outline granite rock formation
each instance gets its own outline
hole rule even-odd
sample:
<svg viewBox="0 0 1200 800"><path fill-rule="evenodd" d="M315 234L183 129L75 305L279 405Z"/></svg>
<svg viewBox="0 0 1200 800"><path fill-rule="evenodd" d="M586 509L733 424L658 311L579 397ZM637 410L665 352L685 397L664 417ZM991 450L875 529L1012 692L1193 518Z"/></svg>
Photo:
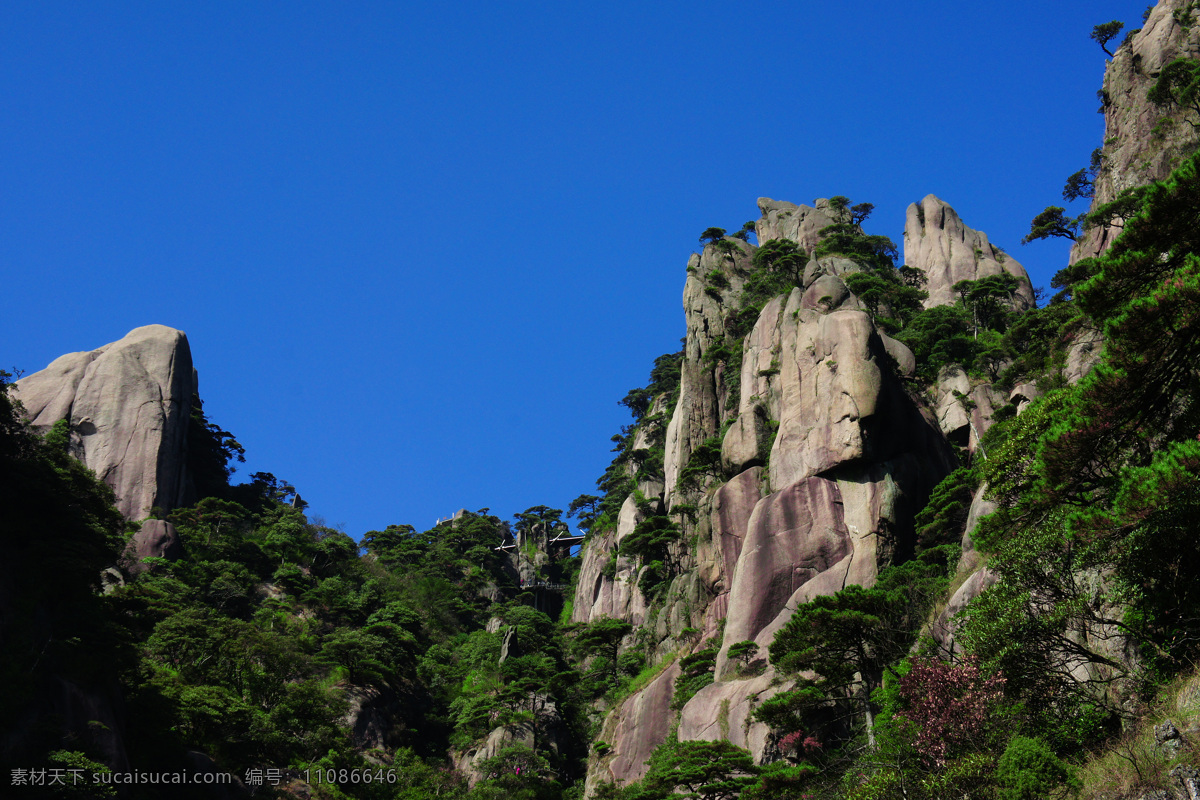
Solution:
<svg viewBox="0 0 1200 800"><path fill-rule="evenodd" d="M184 503L187 490L185 469L187 434L196 381L186 334L160 324L137 328L118 341L89 352L72 353L59 357L43 370L15 382L16 395L34 426L44 431L63 419L70 425L72 453L115 491L120 511L130 520L144 519L154 506L168 510Z"/></svg>
<svg viewBox="0 0 1200 800"><path fill-rule="evenodd" d="M1023 266L989 242L986 234L966 226L952 207L930 193L921 201L908 206L904 235L904 256L906 265L921 270L927 277L925 307L954 304L958 298L952 287L961 280L976 280L1005 272L1017 279L1018 283L1012 305L1016 310L1023 311L1033 307L1034 301L1031 283Z"/></svg>
<svg viewBox="0 0 1200 800"><path fill-rule="evenodd" d="M183 545L175 526L169 521L152 519L145 521L128 543L124 553L123 564L125 571L131 575L137 575L147 568L141 559L150 558L162 558L173 561L179 559L184 553Z"/></svg>
<svg viewBox="0 0 1200 800"><path fill-rule="evenodd" d="M753 639L763 652L800 603L854 583L871 586L879 570L911 547L912 521L933 486L954 467L954 457L931 409L905 387L901 376L912 374L916 363L907 347L883 334L840 276L862 267L842 256L810 260L801 286L766 302L747 333L735 324L755 247L727 238L690 257L683 300L687 329L678 398L665 426L664 482L638 486L639 499L626 498L614 530L593 537L585 548L573 611L576 623L612 616L642 627L653 658L674 650L684 656L705 640L720 647L713 684L689 700L680 713L681 738L725 738L747 747L761 761L770 746L765 728L750 721L752 706L770 693L774 670L747 679L726 660L730 644ZM590 766L589 793L600 782L629 783L644 774L644 762L660 739L648 734L670 724L669 670L611 714L601 735L612 751ZM620 544L652 506L670 512L680 508L681 544L673 554L681 569L657 605L641 595L637 561L620 553ZM820 243L820 230L839 219L827 200L810 207L760 200L763 217L756 225L760 241L785 237L807 250ZM718 443L722 476L711 474L696 485L679 484L693 453ZM713 708L728 718L714 726Z"/></svg>
<svg viewBox="0 0 1200 800"><path fill-rule="evenodd" d="M1156 81L1163 67L1178 57L1200 58L1200 28L1187 0L1162 0L1151 9L1142 29L1129 33L1106 69L1101 95L1105 120L1101 165L1094 181L1093 209L1114 199L1124 190L1165 178L1177 166L1193 142L1194 132L1184 118L1190 111L1182 113L1156 106L1147 99L1147 93ZM1120 221L1087 230L1072 249L1071 263L1103 253L1121 232ZM1190 28L1179 24L1184 14L1193 17ZM1165 118L1169 124L1156 135L1155 130Z"/></svg>

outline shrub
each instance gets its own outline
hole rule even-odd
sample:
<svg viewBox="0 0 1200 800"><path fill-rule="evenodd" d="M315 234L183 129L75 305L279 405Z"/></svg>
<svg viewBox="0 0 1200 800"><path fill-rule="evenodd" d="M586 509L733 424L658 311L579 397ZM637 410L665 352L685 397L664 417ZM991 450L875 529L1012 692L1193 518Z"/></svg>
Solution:
<svg viewBox="0 0 1200 800"><path fill-rule="evenodd" d="M1021 736L1015 736L997 762L996 778L999 785L997 793L998 800L1041 800L1051 795L1052 790L1064 785L1070 788L1077 788L1078 783L1068 766L1055 755L1043 740Z"/></svg>

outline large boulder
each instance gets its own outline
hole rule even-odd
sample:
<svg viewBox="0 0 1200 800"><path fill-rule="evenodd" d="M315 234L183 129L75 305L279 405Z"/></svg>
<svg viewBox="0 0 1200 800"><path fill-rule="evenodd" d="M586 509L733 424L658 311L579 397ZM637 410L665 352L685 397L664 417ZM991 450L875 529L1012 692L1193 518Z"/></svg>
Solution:
<svg viewBox="0 0 1200 800"><path fill-rule="evenodd" d="M641 518L634 497L629 495L619 511L617 530L589 537L584 546L574 601L572 622L585 623L604 617L623 619L638 626L644 621L646 613L645 600L637 585L637 561L617 552L620 541L632 531Z"/></svg>
<svg viewBox="0 0 1200 800"><path fill-rule="evenodd" d="M758 705L790 687L790 683L781 683L772 670L762 675L749 678L715 683L701 689L681 710L678 734L680 740L720 741L725 740L749 751L757 763L763 763L770 741L770 727L752 719L752 713Z"/></svg>
<svg viewBox="0 0 1200 800"><path fill-rule="evenodd" d="M776 617L799 587L835 566L853 552L850 533L846 526L843 502L837 482L818 477L809 477L763 499L754 508L733 574L724 639L730 643L753 639Z"/></svg>
<svg viewBox="0 0 1200 800"><path fill-rule="evenodd" d="M495 728L483 739L464 751L451 751L450 756L455 768L467 778L468 785L472 787L487 776L483 769L484 762L499 755L506 749L513 746L522 746L531 750L546 746L555 753L562 753L567 745L569 734L565 721L555 702L548 695L537 693L529 697L533 711L531 716L514 724Z"/></svg>
<svg viewBox="0 0 1200 800"><path fill-rule="evenodd" d="M1032 286L1023 265L988 242L986 234L966 226L952 207L930 193L919 203L908 206L904 236L904 256L906 265L921 270L928 279L925 288L929 295L924 304L926 308L956 303L958 298L952 287L961 280L975 280L1006 272L1018 280L1012 307L1021 312L1034 306Z"/></svg>
<svg viewBox="0 0 1200 800"><path fill-rule="evenodd" d="M1102 332L1090 327L1083 327L1076 331L1072 336L1063 370L1064 377L1068 383L1073 384L1077 383L1090 372L1099 361L1103 353L1104 341Z"/></svg>
<svg viewBox="0 0 1200 800"><path fill-rule="evenodd" d="M162 325L150 325L135 329L121 339L92 351L63 355L43 370L15 382L16 395L34 426L43 432L61 420L67 420L71 431L71 452L116 492L118 507L127 519L144 519L153 507L169 510L186 502L187 482L185 471L187 434L196 379L185 333Z"/></svg>
<svg viewBox="0 0 1200 800"><path fill-rule="evenodd" d="M940 371L935 389L937 398L936 414L940 428L948 440L959 446L966 447L973 455L980 447L980 439L992 425L994 412L1005 404L1004 397L986 382L974 382L958 365L948 365Z"/></svg>
<svg viewBox="0 0 1200 800"><path fill-rule="evenodd" d="M969 604L997 582L998 576L984 566L969 575L953 594L944 609L939 612L931 624L928 632L942 654L947 658L952 658L961 653L962 647L955 637L962 623L959 617Z"/></svg>
<svg viewBox="0 0 1200 800"><path fill-rule="evenodd" d="M175 526L167 521L154 519L145 521L128 543L123 555L123 565L129 574L136 575L148 568L141 561L146 558L162 558L172 561L179 559L184 553L183 545Z"/></svg>

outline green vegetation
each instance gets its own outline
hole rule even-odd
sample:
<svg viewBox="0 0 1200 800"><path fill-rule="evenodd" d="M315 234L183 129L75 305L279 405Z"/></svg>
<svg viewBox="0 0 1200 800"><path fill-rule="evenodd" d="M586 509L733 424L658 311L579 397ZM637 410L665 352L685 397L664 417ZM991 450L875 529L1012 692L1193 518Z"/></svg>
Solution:
<svg viewBox="0 0 1200 800"><path fill-rule="evenodd" d="M496 546L509 534L509 525L482 510L420 533L404 524L369 533L360 545L344 533L311 522L290 501L296 490L266 472L239 486L229 486L229 462L242 456L236 440L197 411L191 433L212 494L167 516L183 539L185 555L177 561L154 559L125 585L98 593L100 572L116 563L129 533L108 489L67 453L68 430L61 423L40 439L21 422L0 375L0 485L5 508L6 589L18 603L4 624L3 695L0 711L6 730L25 732L5 749L4 767L99 769L111 760L109 720L77 727L46 702L53 686L72 685L100 709L124 706L121 741L132 770L160 772L192 769L189 752L205 753L223 770L242 776L252 769L394 772L396 781L317 786L320 797L363 798L431 797L453 788L457 796L550 798L580 778L586 749L580 676L566 659L562 634L547 615L528 606ZM450 747L467 748L503 725L531 732L534 748L508 748L483 767L487 776L468 796L443 761ZM378 730L385 746L367 753L344 721L354 703L391 724ZM554 525L562 512L540 505L518 515L517 526ZM551 580L569 579L575 558L544 567ZM484 629L490 619L500 627L496 634ZM183 786L175 797L194 796Z"/></svg>
<svg viewBox="0 0 1200 800"><path fill-rule="evenodd" d="M1099 44L1106 54L1113 58L1114 54L1107 48L1107 43L1116 37L1124 27L1123 23L1117 20L1114 20L1107 23L1097 25L1092 29L1091 38Z"/></svg>
<svg viewBox="0 0 1200 800"><path fill-rule="evenodd" d="M201 753L226 770L389 770L396 782L314 787L321 798L548 800L581 797L586 758L607 759L613 748L597 740L601 714L678 666L670 704L675 713L712 682L721 643L688 626L660 642L659 623L700 625L681 586L709 510L703 494L722 481L721 440L738 400L742 343L770 300L801 286L813 258L853 261L842 278L882 328L909 346L917 360L916 390L953 364L997 388L1035 381L1045 395L1017 414L1011 405L998 410L983 440L988 455L949 474L916 516L915 537L895 542L895 559L868 588L852 584L799 605L766 650L780 680L750 714L770 729L765 766L727 741L679 741L675 730L654 752L644 779L626 787L600 786L595 796L622 800L977 797L1022 800L1116 787L1125 794L1164 787L1182 755L1148 741L1149 727L1177 720L1180 749L1200 721L1200 538L1200 153L1160 183L1131 190L1079 220L1052 206L1034 220L1028 239L1077 236L1082 228L1121 220L1124 230L1107 253L1061 270L1049 305L1016 314L1017 279L1005 273L955 284L956 302L924 310L920 273L895 264L895 244L861 230L873 206L833 197L834 223L811 254L789 241L764 241L737 276L744 289L725 305L724 331L703 355L703 367L722 372L730 399L679 473L680 502L669 512L644 486L665 483L666 428L682 381L683 353L657 358L648 384L621 399L633 421L613 437L615 457L593 493L579 496L566 510L590 536L612 535L621 506L632 496L638 519L599 571L611 579L629 562L648 607L642 625L608 617L571 625L571 609L522 584L513 561L535 562L539 580L571 584L579 559L546 560L533 540L562 525L563 511L539 504L505 522L482 509L422 532L399 523L356 540L306 517L294 486L266 472L229 483L243 447L194 403L188 445L198 502L163 515L179 530L186 554L177 560L149 559L124 584L98 576L117 561L134 529L114 511L112 493L68 454L70 431L61 423L39 437L21 421L0 372L0 500L5 510L0 718L12 735L0 767L111 770L113 737L102 719L72 720L57 696L85 696L98 717L120 705L121 745L133 770L183 770ZM931 636L951 592L985 563L996 583L966 607L950 655ZM1178 61L1164 69L1150 99L1197 113L1198 62ZM1073 387L1061 378L1065 351L1075 335L1090 328L1103 331L1104 357ZM973 496L984 485L1000 507L972 532L975 554L962 560L960 543ZM727 646L729 677L762 675L765 655L753 640ZM448 752L467 758L499 729L512 735L478 757L475 787L448 766ZM1067 178L1065 201L1091 198L1102 162L1095 153L1090 167ZM755 228L750 222L733 237L710 227L700 239L732 256ZM725 266L697 279L719 296L735 284ZM1121 25L1108 22L1092 32L1105 51ZM526 544L511 555L496 548L517 531ZM712 722L729 738L730 701Z"/></svg>
<svg viewBox="0 0 1200 800"><path fill-rule="evenodd" d="M1196 112L1200 116L1200 60L1182 57L1174 60L1161 69L1157 80L1148 93L1147 98L1161 108ZM1185 118L1194 130L1200 130L1200 119Z"/></svg>
<svg viewBox="0 0 1200 800"><path fill-rule="evenodd" d="M1164 713L1150 706L1160 684L1176 677L1192 686L1200 631L1200 595L1195 584L1200 558L1194 522L1200 507L1200 373L1200 225L1200 153L1180 166L1168 180L1132 192L1113 203L1125 220L1125 231L1105 255L1076 264L1056 278L1063 291L1050 306L1013 323L1002 335L1029 343L1004 374L1054 389L1016 416L1009 414L985 435L988 458L947 478L918 518L918 557L882 573L871 590L853 586L801 606L770 647L778 668L817 673L759 706L755 713L779 738L809 736L822 747L799 757L815 769L804 781L805 788L836 787L854 798L976 796L1019 798L1065 796L1082 788L1165 789L1171 753L1149 739L1148 725ZM972 491L983 482L1000 506L972 535L998 582L967 607L956 641L968 651L953 662L909 654L926 614L946 592L948 570ZM1104 331L1105 355L1091 373L1073 387L1052 381L1063 336L1085 323ZM971 325L991 326L990 312L976 307ZM928 641L916 651L937 653ZM1114 214L1107 206L1092 216Z"/></svg>

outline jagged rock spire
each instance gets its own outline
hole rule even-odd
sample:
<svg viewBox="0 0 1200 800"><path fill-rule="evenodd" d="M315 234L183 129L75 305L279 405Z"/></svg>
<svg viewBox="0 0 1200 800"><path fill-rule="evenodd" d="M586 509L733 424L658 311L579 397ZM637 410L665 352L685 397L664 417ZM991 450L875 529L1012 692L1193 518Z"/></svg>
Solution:
<svg viewBox="0 0 1200 800"><path fill-rule="evenodd" d="M989 242L986 233L975 230L965 225L954 209L933 194L929 194L919 203L908 206L904 237L905 264L923 271L927 278L926 290L929 294L924 307L953 304L958 299L952 287L961 280L974 280L1006 272L1017 278L1018 285L1012 305L1018 310L1027 310L1034 304L1031 284L1023 265Z"/></svg>

